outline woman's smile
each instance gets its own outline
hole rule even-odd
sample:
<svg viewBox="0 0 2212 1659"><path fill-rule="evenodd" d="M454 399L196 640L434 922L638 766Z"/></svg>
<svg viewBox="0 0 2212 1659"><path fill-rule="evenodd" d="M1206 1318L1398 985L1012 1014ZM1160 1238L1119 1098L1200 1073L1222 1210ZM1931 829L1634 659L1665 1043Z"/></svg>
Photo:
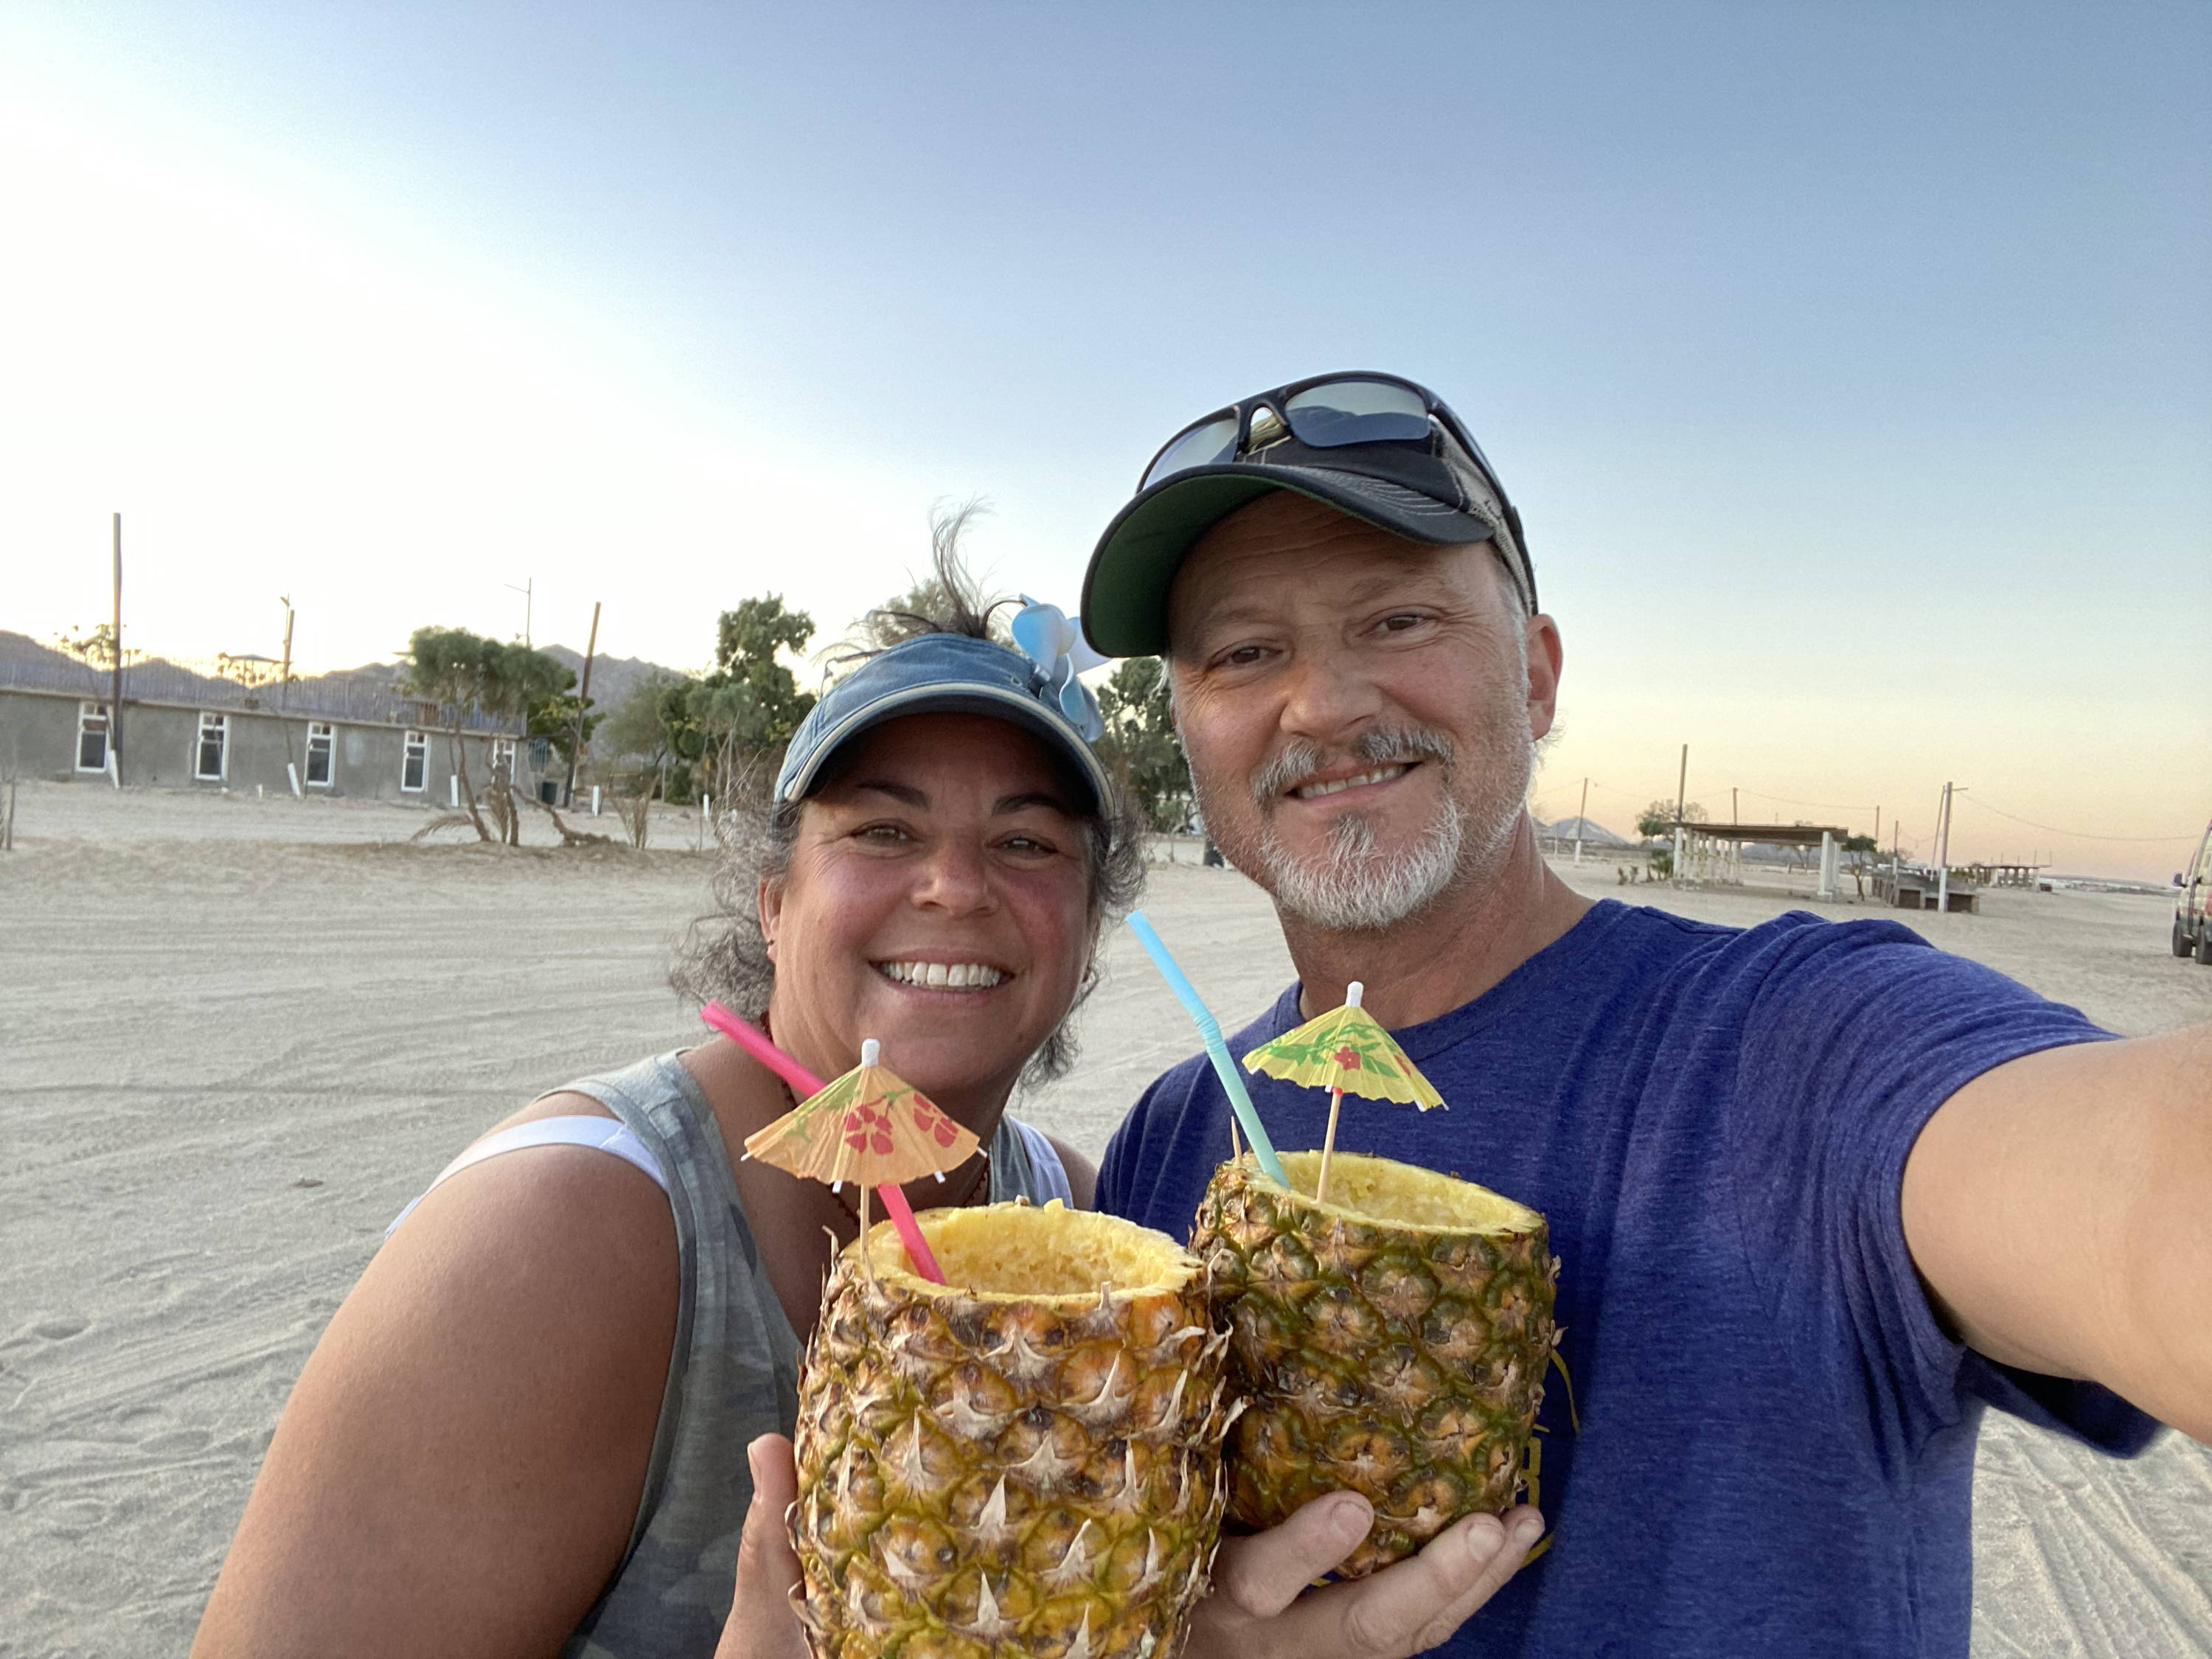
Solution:
<svg viewBox="0 0 2212 1659"><path fill-rule="evenodd" d="M994 990L1015 977L1011 971L986 961L915 957L875 962L872 964L879 975L906 991L921 993L951 993L965 995Z"/></svg>

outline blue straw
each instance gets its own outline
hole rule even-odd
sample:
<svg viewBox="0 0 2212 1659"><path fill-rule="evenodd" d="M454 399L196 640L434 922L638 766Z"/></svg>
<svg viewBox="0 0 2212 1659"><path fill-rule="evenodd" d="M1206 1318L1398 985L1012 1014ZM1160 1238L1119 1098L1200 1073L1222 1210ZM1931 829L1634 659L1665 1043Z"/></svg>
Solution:
<svg viewBox="0 0 2212 1659"><path fill-rule="evenodd" d="M1218 1024L1141 911L1132 911L1126 920L1176 997L1193 1018L1217 1075L1265 1175L1286 1188L1290 1185L1269 1138L1252 1103L1244 1080L1228 1052Z"/></svg>

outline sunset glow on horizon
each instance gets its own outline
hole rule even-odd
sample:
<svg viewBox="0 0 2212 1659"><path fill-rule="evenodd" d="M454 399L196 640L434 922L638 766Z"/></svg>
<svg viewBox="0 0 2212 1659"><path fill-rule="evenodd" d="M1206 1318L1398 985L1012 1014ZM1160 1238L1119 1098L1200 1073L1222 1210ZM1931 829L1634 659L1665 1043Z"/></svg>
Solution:
<svg viewBox="0 0 2212 1659"><path fill-rule="evenodd" d="M276 653L289 594L306 672L388 659L427 622L519 636L529 582L535 641L580 647L597 600L603 653L701 667L720 608L775 591L831 636L924 566L933 504L988 497L969 554L993 584L1073 605L1089 550L1154 447L1182 423L1255 388L1331 368L1383 368L1431 385L1475 429L1524 515L1542 593L1567 642L1561 720L1531 797L1542 818L1588 816L1622 834L1677 781L1716 819L1835 822L1929 856L1942 785L1960 784L1951 857L2163 881L2212 815L2212 231L2200 209L2212 165L2212 12L1741 13L1695 29L1577 12L1504 21L1314 9L1262 38L1224 15L1181 19L1175 62L1107 19L981 8L971 15L475 8L464 15L102 5L15 9L0 20L0 204L20 252L0 272L12 332L0 352L0 627L43 641L106 617L110 514L125 514L128 641L153 654ZM1298 164L1246 168L1239 135L1266 112L1312 112L1283 137ZM1451 73L1487 57L1512 75Z"/></svg>

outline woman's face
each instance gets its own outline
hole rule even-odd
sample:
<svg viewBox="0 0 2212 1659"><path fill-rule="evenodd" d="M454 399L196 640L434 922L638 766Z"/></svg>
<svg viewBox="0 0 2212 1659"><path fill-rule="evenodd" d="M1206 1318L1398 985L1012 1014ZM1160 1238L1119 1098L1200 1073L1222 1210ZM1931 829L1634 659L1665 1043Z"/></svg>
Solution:
<svg viewBox="0 0 2212 1659"><path fill-rule="evenodd" d="M1086 830L1041 741L1007 722L981 715L934 712L886 721L853 741L830 781L805 801L787 877L760 892L762 926L777 971L769 1015L778 1042L829 1076L856 1064L863 1039L880 1041L883 1063L953 1112L1003 1101L1030 1056L1064 1018L1079 990L1091 949Z"/></svg>

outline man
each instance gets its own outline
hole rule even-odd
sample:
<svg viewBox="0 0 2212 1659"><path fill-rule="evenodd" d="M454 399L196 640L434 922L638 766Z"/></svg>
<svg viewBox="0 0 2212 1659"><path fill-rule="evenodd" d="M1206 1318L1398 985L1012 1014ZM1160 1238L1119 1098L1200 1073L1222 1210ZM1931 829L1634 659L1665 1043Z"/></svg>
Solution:
<svg viewBox="0 0 2212 1659"><path fill-rule="evenodd" d="M1975 1428L1985 1402L2128 1454L2162 1420L2212 1438L2212 1042L2206 1030L2126 1042L1887 921L1832 924L1800 914L1738 931L1574 896L1541 861L1522 803L1560 683L1560 631L1540 611L1519 520L1471 436L1432 393L1390 376L1352 374L1274 388L1192 424L1165 446L1093 555L1081 610L1091 643L1109 654L1163 653L1208 832L1274 901L1300 981L1231 1046L1239 1053L1341 1001L1352 979L1453 1109L1347 1111L1342 1144L1473 1178L1546 1212L1563 1267L1557 1305L1581 1424L1547 1401L1541 1498L1557 1542L1443 1645L1448 1654L1531 1656L1966 1655L1970 1603L1969 1506ZM1182 1237L1212 1167L1229 1155L1228 1111L1207 1066L1194 1058L1157 1081L1113 1139L1100 1175L1101 1206ZM1319 1146L1325 1107L1316 1092L1256 1079L1256 1103L1280 1146Z"/></svg>

